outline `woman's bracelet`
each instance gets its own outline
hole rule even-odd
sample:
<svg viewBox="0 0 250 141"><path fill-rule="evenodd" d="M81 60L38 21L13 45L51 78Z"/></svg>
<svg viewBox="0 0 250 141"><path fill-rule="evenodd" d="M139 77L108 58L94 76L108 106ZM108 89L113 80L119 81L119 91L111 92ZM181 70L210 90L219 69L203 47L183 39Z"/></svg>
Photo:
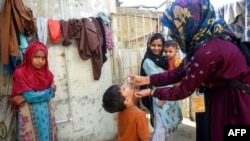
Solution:
<svg viewBox="0 0 250 141"><path fill-rule="evenodd" d="M150 95L149 95L151 98L152 94L152 88L150 88Z"/></svg>

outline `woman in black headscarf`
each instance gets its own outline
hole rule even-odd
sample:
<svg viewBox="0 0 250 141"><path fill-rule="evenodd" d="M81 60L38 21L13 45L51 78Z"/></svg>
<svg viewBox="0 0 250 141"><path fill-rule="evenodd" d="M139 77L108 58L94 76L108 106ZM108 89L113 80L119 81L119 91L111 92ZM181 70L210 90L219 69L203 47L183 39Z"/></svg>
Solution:
<svg viewBox="0 0 250 141"><path fill-rule="evenodd" d="M172 135L176 130L178 125L181 123L182 117L182 116L178 101L160 101L158 98L144 97L143 96L142 101L143 105L148 108L151 114L151 119L150 120L155 130L152 139L152 141L168 140L172 141L173 136ZM154 74L155 74L166 71L168 68L168 63L166 59L163 55L164 47L164 43L165 41L163 35L159 33L154 33L149 39L147 45L147 49L144 57L141 64L141 75L144 76L148 76ZM142 86L141 89L148 87L155 89L157 89L157 87L146 86Z"/></svg>

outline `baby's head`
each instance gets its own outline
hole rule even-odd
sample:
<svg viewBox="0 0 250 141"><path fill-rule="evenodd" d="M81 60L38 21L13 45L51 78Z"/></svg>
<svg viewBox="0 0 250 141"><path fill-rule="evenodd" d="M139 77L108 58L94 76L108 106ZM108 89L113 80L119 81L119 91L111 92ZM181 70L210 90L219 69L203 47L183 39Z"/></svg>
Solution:
<svg viewBox="0 0 250 141"><path fill-rule="evenodd" d="M179 47L178 49L178 43L173 40L167 40L166 42L165 40L164 48L164 52L166 56L168 59L169 60L174 59L177 55Z"/></svg>
<svg viewBox="0 0 250 141"><path fill-rule="evenodd" d="M105 110L106 111L110 113L119 112L124 110L128 107L132 105L134 105L133 98L133 96L134 90L125 85L120 86L116 85L111 85L105 92L102 99L103 103L102 105Z"/></svg>

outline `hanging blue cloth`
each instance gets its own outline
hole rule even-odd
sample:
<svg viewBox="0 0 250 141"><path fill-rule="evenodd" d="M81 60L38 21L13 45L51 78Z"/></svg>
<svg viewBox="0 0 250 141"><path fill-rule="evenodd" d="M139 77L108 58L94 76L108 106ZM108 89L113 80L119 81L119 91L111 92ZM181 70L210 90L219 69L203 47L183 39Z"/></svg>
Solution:
<svg viewBox="0 0 250 141"><path fill-rule="evenodd" d="M4 64L3 67L3 73L5 74L9 74L13 73L16 68L23 60L23 55L28 45L28 41L26 36L22 33L19 33L20 46L19 44L20 55L19 57L13 56L9 56L9 62L8 64Z"/></svg>

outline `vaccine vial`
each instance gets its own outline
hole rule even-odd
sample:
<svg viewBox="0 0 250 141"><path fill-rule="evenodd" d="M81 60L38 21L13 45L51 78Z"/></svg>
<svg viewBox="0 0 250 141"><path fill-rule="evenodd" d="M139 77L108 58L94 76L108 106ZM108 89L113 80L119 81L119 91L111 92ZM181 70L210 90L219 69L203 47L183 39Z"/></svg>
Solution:
<svg viewBox="0 0 250 141"><path fill-rule="evenodd" d="M130 77L127 77L125 80L125 84L130 87L131 87L131 83L129 82L131 82Z"/></svg>

